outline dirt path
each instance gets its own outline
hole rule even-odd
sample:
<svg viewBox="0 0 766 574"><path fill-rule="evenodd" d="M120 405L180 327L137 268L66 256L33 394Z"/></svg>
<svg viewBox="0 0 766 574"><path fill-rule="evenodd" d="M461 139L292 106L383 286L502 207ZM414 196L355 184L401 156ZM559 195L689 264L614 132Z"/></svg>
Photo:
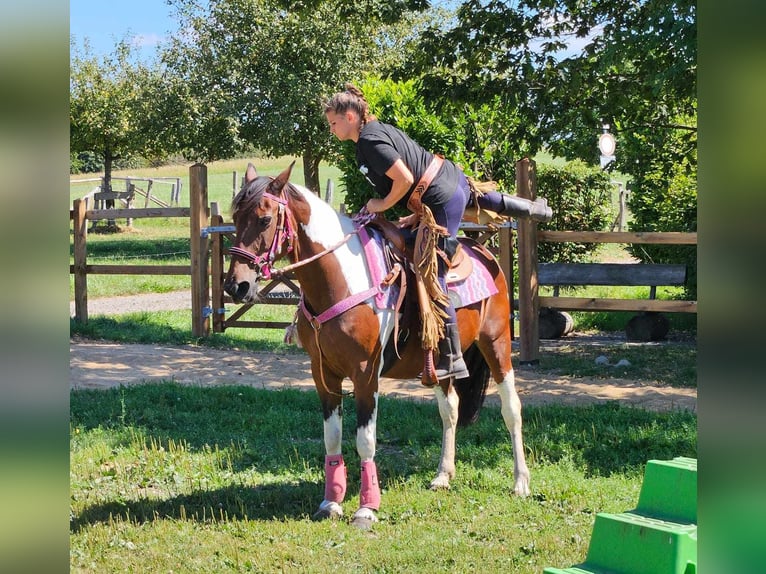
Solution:
<svg viewBox="0 0 766 574"><path fill-rule="evenodd" d="M211 386L227 384L243 384L266 389L291 388L314 390L308 358L305 354L283 354L229 351L190 346L171 346L115 343L71 339L70 344L70 388L75 389L104 389L120 385L129 385L147 381L172 380L183 383ZM618 379L576 379L542 375L533 368L516 368L517 388L524 404L531 405L557 404L576 405L614 400L652 410L687 409L696 412L697 404L696 389L682 389L648 385L641 382ZM417 380L400 381L384 378L380 389L383 395L421 400L433 400L433 391L422 387ZM487 399L487 404L500 404L495 389L491 385Z"/></svg>
<svg viewBox="0 0 766 574"><path fill-rule="evenodd" d="M70 389L101 389L149 381L172 380L183 383L210 386L228 384L243 384L268 389L287 388L314 390L308 357L302 353L281 354L223 350L192 346L174 346L112 343L71 338L70 343ZM528 405L561 404L574 405L608 401L616 401L653 410L686 409L697 412L697 390L657 386L638 381L620 379L552 377L532 367L516 368L517 387L523 403ZM191 298L188 290L170 293L95 299L88 302L89 315L191 308ZM418 380L401 380L383 379L380 394L419 400L434 400L432 390L422 387ZM490 386L487 403L500 404L494 388ZM70 303L70 316L75 313ZM556 342L544 343L555 347Z"/></svg>

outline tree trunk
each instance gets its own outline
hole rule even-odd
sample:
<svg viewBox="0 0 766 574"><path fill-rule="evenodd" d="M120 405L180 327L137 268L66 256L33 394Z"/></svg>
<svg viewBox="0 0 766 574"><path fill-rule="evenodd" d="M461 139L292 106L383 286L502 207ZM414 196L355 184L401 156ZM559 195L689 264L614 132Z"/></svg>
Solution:
<svg viewBox="0 0 766 574"><path fill-rule="evenodd" d="M303 153L302 158L303 162L305 186L315 194L320 195L319 173L319 168L320 158L308 150Z"/></svg>
<svg viewBox="0 0 766 574"><path fill-rule="evenodd" d="M112 169L114 156L110 148L106 147L104 151L104 174L102 190L104 192L112 192ZM104 206L108 209L113 209L115 205L115 201L112 199L107 199ZM107 227L111 229L115 227L116 223L114 219L109 219L107 222Z"/></svg>

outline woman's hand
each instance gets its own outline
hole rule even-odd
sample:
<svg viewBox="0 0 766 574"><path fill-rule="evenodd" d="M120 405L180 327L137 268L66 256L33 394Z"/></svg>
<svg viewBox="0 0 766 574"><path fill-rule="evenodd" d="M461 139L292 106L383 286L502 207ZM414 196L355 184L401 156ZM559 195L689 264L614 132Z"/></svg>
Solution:
<svg viewBox="0 0 766 574"><path fill-rule="evenodd" d="M418 221L418 215L414 213L406 216L400 217L398 221L398 227L401 228L413 227L417 225Z"/></svg>
<svg viewBox="0 0 766 574"><path fill-rule="evenodd" d="M384 212L387 208L383 199L377 198L372 198L368 200L365 206L368 212L373 213L379 213Z"/></svg>

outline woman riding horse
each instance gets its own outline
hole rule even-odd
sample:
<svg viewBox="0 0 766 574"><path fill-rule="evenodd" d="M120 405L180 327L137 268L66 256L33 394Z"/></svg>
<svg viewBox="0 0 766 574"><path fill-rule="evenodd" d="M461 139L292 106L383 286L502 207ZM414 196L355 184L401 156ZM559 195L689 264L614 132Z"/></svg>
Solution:
<svg viewBox="0 0 766 574"><path fill-rule="evenodd" d="M454 163L426 150L396 127L379 121L370 113L368 104L360 90L351 84L346 84L346 89L332 96L325 104L324 111L332 133L341 141L350 140L356 143L356 159L360 169L380 197L369 199L365 208L372 213L384 212L398 204L407 206L413 213L399 220L399 227L415 227L423 216L424 208L429 210L435 222L450 239L455 240L466 208L473 200L467 178ZM434 374L437 381L448 377L465 378L469 374L462 355L455 309L447 294L446 277L448 266L442 257L436 257L439 291L433 295L437 303L436 311L444 320L438 325L439 340L438 345L439 357ZM534 201L490 191L478 196L479 206L507 216L531 218L538 221L549 221L552 214L544 199ZM440 246L442 252L449 252L442 235Z"/></svg>

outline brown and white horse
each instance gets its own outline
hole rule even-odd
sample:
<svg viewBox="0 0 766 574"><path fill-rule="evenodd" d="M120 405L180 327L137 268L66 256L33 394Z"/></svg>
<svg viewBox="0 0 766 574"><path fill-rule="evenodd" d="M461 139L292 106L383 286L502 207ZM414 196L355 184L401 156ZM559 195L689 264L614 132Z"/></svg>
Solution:
<svg viewBox="0 0 766 574"><path fill-rule="evenodd" d="M288 182L292 165L275 178L256 175L256 169L249 163L243 185L232 205L236 236L224 288L237 303L257 302L258 282L279 272L271 268L275 260L288 257L302 292L301 310L297 314L297 336L311 358L311 369L324 414L325 472L325 494L314 519L341 517L346 487L346 471L341 451L342 437L342 383L347 376L352 382L357 414L356 445L361 461L360 503L351 522L361 528L371 528L380 505L380 491L375 463L379 383L381 376L398 379L417 378L423 369L423 353L420 336L397 337L397 346L391 344L396 333L417 333L419 314L411 306L379 308L373 301L382 288L374 283L359 235L359 223L339 213L309 190ZM437 474L431 483L431 489L447 488L455 473L455 438L458 425L475 421L491 375L498 387L502 415L511 437L514 459L514 494L529 495L529 473L525 459L522 435L521 403L516 391L511 356L510 311L506 281L491 253L483 261L497 291L486 299L457 309L460 338L471 376L461 380L442 379L434 388L443 425L441 456Z"/></svg>

